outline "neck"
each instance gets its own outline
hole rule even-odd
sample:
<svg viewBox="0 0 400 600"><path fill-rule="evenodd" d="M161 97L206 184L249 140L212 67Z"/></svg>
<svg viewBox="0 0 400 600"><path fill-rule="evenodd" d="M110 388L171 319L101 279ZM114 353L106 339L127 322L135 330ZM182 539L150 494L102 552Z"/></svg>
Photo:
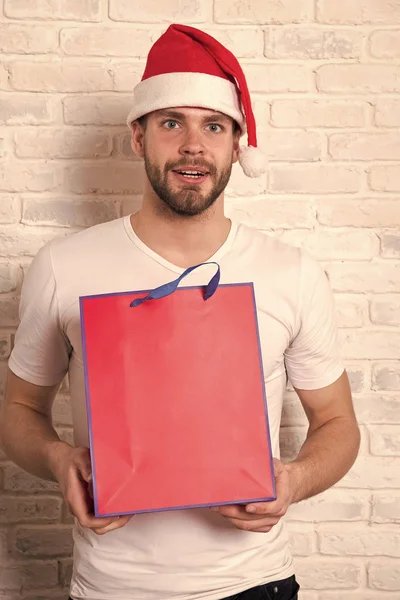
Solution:
<svg viewBox="0 0 400 600"><path fill-rule="evenodd" d="M206 213L193 217L183 217L175 214L161 206L145 195L141 209L131 216L131 226L141 241L166 260L179 267L184 268L204 262L214 255L226 240L230 230L231 224L229 219L225 217L223 209L223 194Z"/></svg>

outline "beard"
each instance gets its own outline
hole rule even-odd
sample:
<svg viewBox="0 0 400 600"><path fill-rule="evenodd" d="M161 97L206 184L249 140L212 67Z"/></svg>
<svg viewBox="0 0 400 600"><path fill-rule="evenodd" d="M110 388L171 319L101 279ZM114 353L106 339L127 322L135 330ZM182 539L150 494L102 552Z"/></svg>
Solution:
<svg viewBox="0 0 400 600"><path fill-rule="evenodd" d="M164 205L177 215L184 217L192 217L202 214L210 208L225 189L230 178L232 167L232 162L228 163L219 173L214 165L198 158L192 166L187 158L174 162L169 160L161 171L160 167L151 161L147 153L145 153L144 160L146 174L153 189ZM185 185L184 189L174 190L168 182L168 175L170 171L178 169L183 166L187 167L194 166L201 167L208 171L208 176L212 183L212 189L206 194L202 193L198 184L189 184Z"/></svg>

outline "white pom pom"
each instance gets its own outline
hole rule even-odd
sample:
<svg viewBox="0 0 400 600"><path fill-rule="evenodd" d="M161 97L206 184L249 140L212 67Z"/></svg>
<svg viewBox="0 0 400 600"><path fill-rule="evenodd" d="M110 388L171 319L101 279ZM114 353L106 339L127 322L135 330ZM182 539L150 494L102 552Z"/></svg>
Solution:
<svg viewBox="0 0 400 600"><path fill-rule="evenodd" d="M241 146L239 152L239 162L246 176L251 177L258 177L266 172L265 158L262 152L258 148L251 146Z"/></svg>

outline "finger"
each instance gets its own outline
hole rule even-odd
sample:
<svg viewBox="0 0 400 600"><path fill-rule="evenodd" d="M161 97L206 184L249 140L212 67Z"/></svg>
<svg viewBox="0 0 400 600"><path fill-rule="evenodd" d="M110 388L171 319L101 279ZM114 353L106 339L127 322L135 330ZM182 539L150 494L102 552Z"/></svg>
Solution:
<svg viewBox="0 0 400 600"><path fill-rule="evenodd" d="M274 515L283 516L285 506L284 502L280 499L266 503L257 503L246 505L245 509L246 513L257 515Z"/></svg>
<svg viewBox="0 0 400 600"><path fill-rule="evenodd" d="M135 515L127 515L129 516L125 516L117 517L117 518L114 522L104 527L94 529L94 532L99 535L103 535L111 531L116 530L120 528L125 526L132 518Z"/></svg>
<svg viewBox="0 0 400 600"><path fill-rule="evenodd" d="M229 518L236 518L244 520L251 521L259 519L267 514L265 510L260 510L258 509L256 513L252 513L248 511L246 506L240 505L226 505L219 507L217 507L217 511L223 516ZM275 515L271 511L271 516Z"/></svg>
<svg viewBox="0 0 400 600"><path fill-rule="evenodd" d="M240 519L229 519L235 527L241 530L252 532L264 532L268 531L279 522L280 518L276 517L277 518L259 519L256 521L248 521Z"/></svg>
<svg viewBox="0 0 400 600"><path fill-rule="evenodd" d="M97 528L108 526L116 520L116 517L108 518L95 518L89 504L88 492L76 471L71 471L69 476L68 489L66 500L69 506L71 512L78 520L82 527Z"/></svg>

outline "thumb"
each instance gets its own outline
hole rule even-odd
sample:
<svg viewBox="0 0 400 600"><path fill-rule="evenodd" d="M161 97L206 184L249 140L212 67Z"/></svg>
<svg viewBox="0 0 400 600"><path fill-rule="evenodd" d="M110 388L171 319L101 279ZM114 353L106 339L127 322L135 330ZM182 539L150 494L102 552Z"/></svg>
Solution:
<svg viewBox="0 0 400 600"><path fill-rule="evenodd" d="M89 483L92 478L92 471L91 467L90 454L88 448L86 452L81 454L77 462L77 468L83 480Z"/></svg>

